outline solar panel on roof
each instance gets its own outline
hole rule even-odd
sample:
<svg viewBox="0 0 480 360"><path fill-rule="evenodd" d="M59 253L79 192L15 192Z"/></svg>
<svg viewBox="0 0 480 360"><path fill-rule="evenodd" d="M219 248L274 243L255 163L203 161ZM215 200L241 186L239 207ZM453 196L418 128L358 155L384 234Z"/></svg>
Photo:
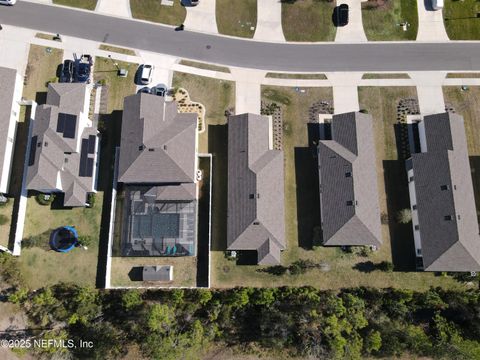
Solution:
<svg viewBox="0 0 480 360"><path fill-rule="evenodd" d="M93 168L94 162L92 158L88 158L87 160L86 169L86 176L88 177L92 177L93 173Z"/></svg>
<svg viewBox="0 0 480 360"><path fill-rule="evenodd" d="M36 145L38 138L38 136L33 136L31 140L30 149L28 166L30 166L34 165L35 161L36 150L37 146Z"/></svg>
<svg viewBox="0 0 480 360"><path fill-rule="evenodd" d="M90 135L88 139L88 152L89 154L93 154L95 151L96 140L96 136L92 135Z"/></svg>
<svg viewBox="0 0 480 360"><path fill-rule="evenodd" d="M88 151L88 139L82 139L81 149L79 165L79 176L80 176L84 177L89 175L86 174L88 173L87 169Z"/></svg>
<svg viewBox="0 0 480 360"><path fill-rule="evenodd" d="M65 115L67 114L61 113L58 114L57 123L57 127L56 131L63 134L65 125Z"/></svg>
<svg viewBox="0 0 480 360"><path fill-rule="evenodd" d="M76 115L66 114L65 114L63 138L69 138L73 139L75 138L76 128L76 123L77 119Z"/></svg>

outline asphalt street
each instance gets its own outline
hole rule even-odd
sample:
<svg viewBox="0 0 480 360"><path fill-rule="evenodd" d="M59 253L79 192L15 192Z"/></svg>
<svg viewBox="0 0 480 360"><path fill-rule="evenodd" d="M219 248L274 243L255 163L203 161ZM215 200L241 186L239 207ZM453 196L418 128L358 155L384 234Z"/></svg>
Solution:
<svg viewBox="0 0 480 360"><path fill-rule="evenodd" d="M188 31L176 32L170 27L145 22L102 15L90 12L20 1L14 7L0 6L0 24L6 24L112 44L171 55L189 59L233 66L279 71L314 72L355 71L463 71L480 71L480 42L420 43L314 44L295 44L267 43L192 32Z"/></svg>

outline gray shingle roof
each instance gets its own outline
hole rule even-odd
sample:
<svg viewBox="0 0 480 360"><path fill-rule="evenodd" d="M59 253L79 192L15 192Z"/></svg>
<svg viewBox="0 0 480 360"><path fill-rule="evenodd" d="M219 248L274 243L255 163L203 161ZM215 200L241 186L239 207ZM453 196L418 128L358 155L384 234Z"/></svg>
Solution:
<svg viewBox="0 0 480 360"><path fill-rule="evenodd" d="M229 250L257 250L258 264L271 264L280 262L280 250L285 249L284 208L284 186L283 151L269 149L269 121L263 116L251 114L243 114L229 117L228 124L228 209L227 232L227 246Z"/></svg>
<svg viewBox="0 0 480 360"><path fill-rule="evenodd" d="M375 161L375 148L373 138L373 129L371 116L357 112L353 112L333 116L332 125L332 140L323 140L318 143L318 157L320 192L320 200L323 244L329 246L381 245L381 235L380 214L378 198L377 175Z"/></svg>
<svg viewBox="0 0 480 360"><path fill-rule="evenodd" d="M35 118L32 131L31 148L27 178L27 189L41 191L55 191L60 189L65 193L64 206L85 206L87 193L92 191L94 174L87 176L81 172L81 168L86 165L80 162L88 158L94 163L96 154L89 153L84 149L83 140L88 141L90 136L96 137L98 132L95 127L80 127L80 117L89 93L85 84L75 83L53 83L48 86L47 103L36 107ZM76 117L75 126L71 127L73 137L64 137L62 132L59 131L59 113L72 115ZM85 155L82 159L82 149Z"/></svg>
<svg viewBox="0 0 480 360"><path fill-rule="evenodd" d="M423 121L427 148L427 152L412 154L411 163L414 173L414 181L424 269L428 271L467 271L480 270L480 240L471 175L463 118L459 115L447 113L424 116Z"/></svg>
<svg viewBox="0 0 480 360"><path fill-rule="evenodd" d="M178 113L176 102L165 102L164 97L141 93L134 95L125 98L122 122L122 129L119 170L119 181L126 183L183 183L194 182L195 176L197 115L189 113Z"/></svg>
<svg viewBox="0 0 480 360"><path fill-rule="evenodd" d="M4 160L6 149L8 142L8 131L10 124L15 91L17 73L16 70L2 67L0 67L0 127L2 130L0 134L0 174L4 173L3 172Z"/></svg>

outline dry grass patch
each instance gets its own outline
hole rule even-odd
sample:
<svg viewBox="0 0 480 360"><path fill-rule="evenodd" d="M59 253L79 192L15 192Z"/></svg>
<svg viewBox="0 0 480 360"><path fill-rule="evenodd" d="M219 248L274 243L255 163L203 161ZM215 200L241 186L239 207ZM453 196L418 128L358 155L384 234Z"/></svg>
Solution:
<svg viewBox="0 0 480 360"><path fill-rule="evenodd" d="M362 79L410 79L409 75L405 73L367 73L362 76Z"/></svg>
<svg viewBox="0 0 480 360"><path fill-rule="evenodd" d="M111 51L109 52L114 52L127 55L135 56L136 54L134 50L118 47L110 45L101 44L99 47L100 50Z"/></svg>
<svg viewBox="0 0 480 360"><path fill-rule="evenodd" d="M230 69L227 67L204 63L193 61L185 60L181 60L179 64L191 67L208 70L227 73L230 73Z"/></svg>
<svg viewBox="0 0 480 360"><path fill-rule="evenodd" d="M318 74L314 73L310 74L300 73L278 73L268 72L265 77L268 78L292 79L315 79L326 80L327 76L324 74Z"/></svg>
<svg viewBox="0 0 480 360"><path fill-rule="evenodd" d="M3 221L0 221L0 245L8 249L10 229L11 224L13 207L14 203L14 199L10 199L6 204L0 206L0 217Z"/></svg>

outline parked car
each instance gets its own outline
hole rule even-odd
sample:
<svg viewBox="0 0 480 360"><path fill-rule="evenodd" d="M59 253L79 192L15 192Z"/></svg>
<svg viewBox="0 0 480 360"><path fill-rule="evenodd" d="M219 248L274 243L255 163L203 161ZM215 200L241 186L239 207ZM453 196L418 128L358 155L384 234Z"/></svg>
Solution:
<svg viewBox="0 0 480 360"><path fill-rule="evenodd" d="M0 0L0 4L13 6L17 1L18 0Z"/></svg>
<svg viewBox="0 0 480 360"><path fill-rule="evenodd" d="M439 10L443 9L444 5L444 0L432 0L432 9L435 10Z"/></svg>
<svg viewBox="0 0 480 360"><path fill-rule="evenodd" d="M167 88L165 85L161 84L159 84L151 89L151 93L158 96L165 96L165 93L166 95L168 89Z"/></svg>
<svg viewBox="0 0 480 360"><path fill-rule="evenodd" d="M143 64L141 65L140 66L140 83L144 85L147 85L151 83L153 74L154 66L149 64Z"/></svg>
<svg viewBox="0 0 480 360"><path fill-rule="evenodd" d="M90 83L91 68L93 64L92 57L89 55L82 55L77 61L76 71L75 76L75 81L78 82L83 82Z"/></svg>
<svg viewBox="0 0 480 360"><path fill-rule="evenodd" d="M152 94L152 90L148 87L144 87L140 89L136 92L139 93L143 93Z"/></svg>
<svg viewBox="0 0 480 360"><path fill-rule="evenodd" d="M67 60L69 59L65 60L62 66L60 77L60 82L67 83L69 83L73 81L74 71L74 61L72 60Z"/></svg>
<svg viewBox="0 0 480 360"><path fill-rule="evenodd" d="M334 12L334 22L335 26L340 27L346 26L348 24L349 20L349 6L346 4L340 4L339 6L335 7Z"/></svg>

